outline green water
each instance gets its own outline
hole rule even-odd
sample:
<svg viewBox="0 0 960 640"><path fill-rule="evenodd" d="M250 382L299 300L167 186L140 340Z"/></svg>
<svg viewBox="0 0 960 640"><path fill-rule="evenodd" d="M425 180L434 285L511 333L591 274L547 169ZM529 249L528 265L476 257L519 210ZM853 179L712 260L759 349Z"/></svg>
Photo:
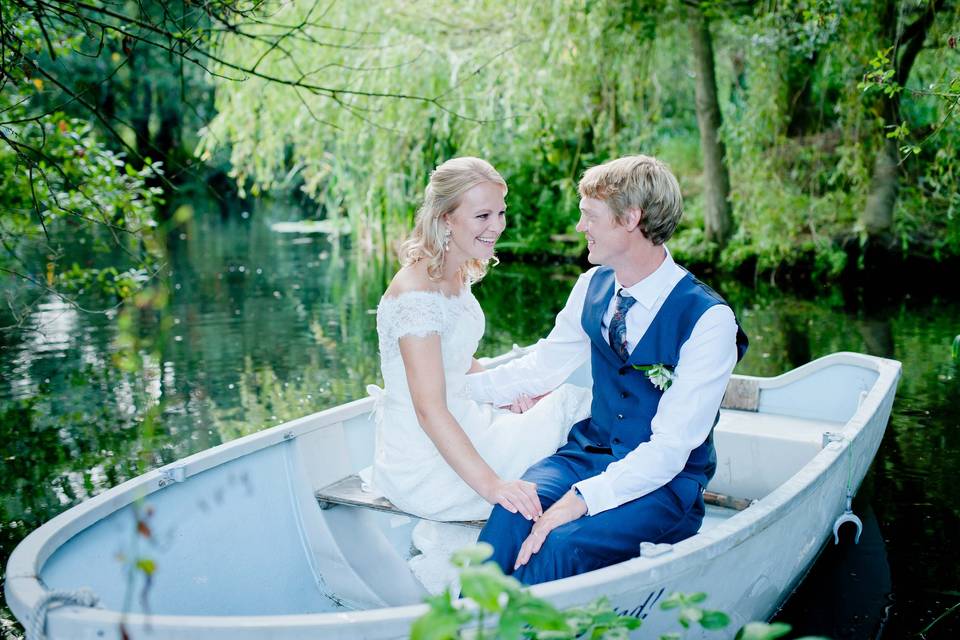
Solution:
<svg viewBox="0 0 960 640"><path fill-rule="evenodd" d="M0 560L29 532L68 507L151 468L239 436L364 395L365 384L379 381L374 309L393 267L381 258L357 258L348 241L331 242L327 237L272 232L269 223L290 218L284 210L264 207L225 221L214 215L199 215L170 241L170 255L162 275L173 293L167 312L172 321L157 355L147 354L142 374L122 374L114 365L116 316L78 312L50 299L37 306L22 327L0 332ZM887 435L855 506L867 524L862 544L828 548L780 616L808 632L843 637L912 637L960 601L958 571L960 506L952 475L960 466L960 386L949 346L960 330L960 298L893 289L880 282L866 288L818 287L801 297L766 281L753 286L705 278L732 303L751 339L751 349L737 372L771 376L833 351L852 350L896 358L904 363L903 376ZM475 288L488 320L481 356L535 341L548 330L580 270L574 266L523 266L504 262ZM927 632L926 638L954 638L960 629L960 612L953 612ZM163 412L155 423L148 419L147 408L159 402ZM0 327L12 322L0 312ZM9 634L15 630L4 611Z"/></svg>

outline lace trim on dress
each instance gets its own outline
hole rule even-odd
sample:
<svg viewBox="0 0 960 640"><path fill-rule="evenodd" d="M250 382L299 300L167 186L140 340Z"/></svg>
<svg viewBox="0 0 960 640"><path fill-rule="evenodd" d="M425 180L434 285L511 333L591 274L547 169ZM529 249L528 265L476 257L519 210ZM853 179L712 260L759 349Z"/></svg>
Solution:
<svg viewBox="0 0 960 640"><path fill-rule="evenodd" d="M444 319L445 302L459 300L470 291L466 290L457 297L447 297L442 292L422 291L409 291L396 296L382 297L377 312L377 325L381 358L386 359L399 354L398 339L408 336L422 337L435 334L442 335L442 327Z"/></svg>

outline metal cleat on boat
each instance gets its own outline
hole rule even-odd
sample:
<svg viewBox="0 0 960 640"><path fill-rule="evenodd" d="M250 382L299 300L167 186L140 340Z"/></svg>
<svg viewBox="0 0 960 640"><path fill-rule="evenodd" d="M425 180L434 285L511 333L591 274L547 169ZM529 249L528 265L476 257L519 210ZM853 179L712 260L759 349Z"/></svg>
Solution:
<svg viewBox="0 0 960 640"><path fill-rule="evenodd" d="M842 525L849 522L854 524L856 528L856 532L854 542L858 544L863 529L862 520L852 512L852 495L848 492L847 497L846 510L834 521L833 530L835 544L839 544L839 530Z"/></svg>

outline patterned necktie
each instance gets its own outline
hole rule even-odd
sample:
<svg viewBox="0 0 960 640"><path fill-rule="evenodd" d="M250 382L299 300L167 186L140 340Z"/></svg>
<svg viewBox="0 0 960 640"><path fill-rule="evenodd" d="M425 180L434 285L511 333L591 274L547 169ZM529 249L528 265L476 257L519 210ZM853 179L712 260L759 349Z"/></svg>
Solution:
<svg viewBox="0 0 960 640"><path fill-rule="evenodd" d="M624 296L621 289L617 294L617 301L615 311L611 319L609 326L609 344L622 361L626 361L629 355L627 349L625 316L636 301L636 299L628 295Z"/></svg>

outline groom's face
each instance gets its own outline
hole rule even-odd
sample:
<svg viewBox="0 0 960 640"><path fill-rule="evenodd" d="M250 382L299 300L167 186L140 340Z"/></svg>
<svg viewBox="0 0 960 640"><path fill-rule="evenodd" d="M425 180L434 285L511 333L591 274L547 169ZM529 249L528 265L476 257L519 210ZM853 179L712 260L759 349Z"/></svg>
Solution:
<svg viewBox="0 0 960 640"><path fill-rule="evenodd" d="M588 197L583 197L580 203L580 218L576 226L577 231L585 234L587 240L588 256L588 261L593 264L608 265L629 248L629 231L616 221L613 210L602 200Z"/></svg>

